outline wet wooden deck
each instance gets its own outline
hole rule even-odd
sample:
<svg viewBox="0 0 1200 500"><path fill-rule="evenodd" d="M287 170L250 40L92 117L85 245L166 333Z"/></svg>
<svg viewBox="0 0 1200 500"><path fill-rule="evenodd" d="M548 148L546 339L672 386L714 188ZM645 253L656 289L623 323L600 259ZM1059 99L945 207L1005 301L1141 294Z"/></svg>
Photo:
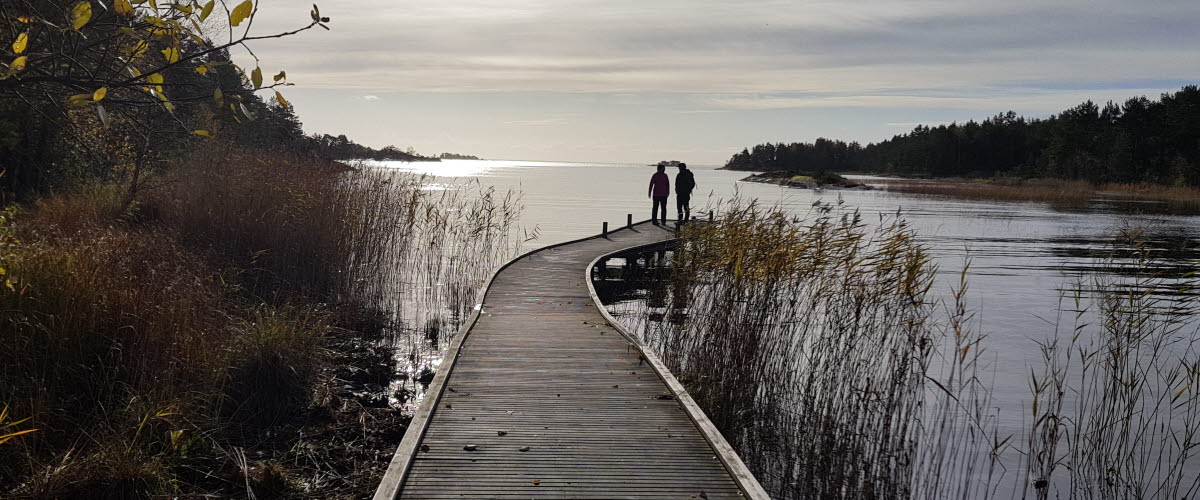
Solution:
<svg viewBox="0 0 1200 500"><path fill-rule="evenodd" d="M452 369L439 374L422 405L375 498L733 498L764 497L760 488L715 430L678 384L659 362L611 325L595 303L586 276L594 259L626 248L670 240L673 232L645 223L609 235L544 249L517 259L497 273L487 291L473 326L450 347Z"/></svg>

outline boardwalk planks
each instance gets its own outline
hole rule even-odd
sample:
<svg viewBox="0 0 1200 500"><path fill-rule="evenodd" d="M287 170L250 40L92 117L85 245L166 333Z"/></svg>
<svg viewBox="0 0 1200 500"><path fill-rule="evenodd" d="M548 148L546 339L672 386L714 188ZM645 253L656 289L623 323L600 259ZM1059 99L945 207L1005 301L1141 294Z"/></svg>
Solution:
<svg viewBox="0 0 1200 500"><path fill-rule="evenodd" d="M448 356L449 373L440 373L429 389L437 404L424 403L377 493L375 499L404 498L766 498L732 452L674 380L651 355L644 356L639 346L610 325L595 303L584 272L597 257L628 248L672 239L672 232L644 223L609 234L536 251L512 262L494 277L473 326L449 348L458 356Z"/></svg>

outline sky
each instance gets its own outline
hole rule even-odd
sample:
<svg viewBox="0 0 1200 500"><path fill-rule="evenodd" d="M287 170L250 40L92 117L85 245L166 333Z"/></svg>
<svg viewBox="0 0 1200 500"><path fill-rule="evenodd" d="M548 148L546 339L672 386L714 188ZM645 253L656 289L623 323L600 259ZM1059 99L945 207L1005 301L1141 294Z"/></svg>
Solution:
<svg viewBox="0 0 1200 500"><path fill-rule="evenodd" d="M1200 3L1194 0L1124 1L1105 0L803 1L627 0L333 0L318 4L331 28L251 44L267 75L284 69L295 86L284 89L308 132L342 134L374 148L392 144L427 154L454 152L496 159L641 163L675 160L704 165L722 164L737 150L763 142L793 142L825 137L868 143L910 131L914 125L980 120L1010 110L1032 117L1046 116L1089 99L1101 102L1143 95L1153 98L1200 80ZM252 34L271 34L307 24L310 5L292 0L262 0Z"/></svg>

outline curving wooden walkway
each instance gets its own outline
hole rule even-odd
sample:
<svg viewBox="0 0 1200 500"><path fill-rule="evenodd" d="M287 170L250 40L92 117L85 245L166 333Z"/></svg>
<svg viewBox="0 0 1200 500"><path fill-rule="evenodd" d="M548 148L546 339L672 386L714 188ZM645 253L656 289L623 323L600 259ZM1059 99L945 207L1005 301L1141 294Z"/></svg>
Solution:
<svg viewBox="0 0 1200 500"><path fill-rule="evenodd" d="M611 233L608 238L593 238L544 249L518 258L495 275L469 333L460 333L446 360L453 368L437 375L427 398L414 420L375 498L401 498L740 498L765 496L741 463L699 411L672 376L654 358L610 324L595 303L585 273L596 258L625 248L669 240L674 233L646 223Z"/></svg>

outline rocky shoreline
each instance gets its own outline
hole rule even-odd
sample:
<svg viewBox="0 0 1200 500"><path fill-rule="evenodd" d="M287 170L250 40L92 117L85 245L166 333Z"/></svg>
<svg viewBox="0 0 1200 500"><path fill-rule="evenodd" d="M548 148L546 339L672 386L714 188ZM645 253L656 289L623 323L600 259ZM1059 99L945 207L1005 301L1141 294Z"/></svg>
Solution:
<svg viewBox="0 0 1200 500"><path fill-rule="evenodd" d="M808 173L792 171L774 171L756 174L740 179L740 181L773 184L794 188L819 190L826 189L851 190L871 190L875 188L846 178L836 174L828 173Z"/></svg>

